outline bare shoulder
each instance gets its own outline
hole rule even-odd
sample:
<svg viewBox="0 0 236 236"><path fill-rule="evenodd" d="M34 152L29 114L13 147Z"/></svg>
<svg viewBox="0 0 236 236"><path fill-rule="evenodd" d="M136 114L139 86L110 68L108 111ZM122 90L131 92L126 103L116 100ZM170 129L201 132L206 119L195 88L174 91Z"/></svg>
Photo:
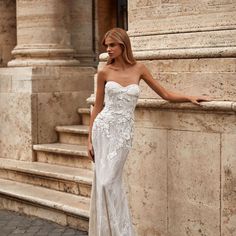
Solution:
<svg viewBox="0 0 236 236"><path fill-rule="evenodd" d="M104 66L104 67L98 70L97 75L97 80L103 82L105 82L107 77L107 72L108 74L107 70L107 66Z"/></svg>
<svg viewBox="0 0 236 236"><path fill-rule="evenodd" d="M139 71L140 75L144 75L148 70L145 65L141 62L137 62L136 65L137 70Z"/></svg>

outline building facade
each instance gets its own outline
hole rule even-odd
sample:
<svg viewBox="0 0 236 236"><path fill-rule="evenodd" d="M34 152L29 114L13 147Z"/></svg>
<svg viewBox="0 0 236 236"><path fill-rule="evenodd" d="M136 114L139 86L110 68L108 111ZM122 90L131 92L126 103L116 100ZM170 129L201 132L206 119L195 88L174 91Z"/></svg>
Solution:
<svg viewBox="0 0 236 236"><path fill-rule="evenodd" d="M197 106L188 103L174 104L164 101L141 80L140 84L141 92L135 113L136 124L133 145L127 163L124 176L134 225L138 236L182 236L186 235L231 236L236 234L236 105L236 2L232 0L201 0L197 2L192 0L128 0L127 16L119 13L119 6L125 1L88 1L76 0L70 1L18 0L16 1L1 1L0 9L1 17L1 34L0 103L0 157L5 160L10 159L28 162L34 162L37 158L32 146L36 144L54 143L58 140L54 127L60 125L76 125L81 121L77 114L77 109L93 105L96 88L96 68L98 55L102 52L99 42L105 31L123 21L121 27L127 25L135 57L149 68L154 78L167 88L171 90L193 95L209 95L214 101ZM19 210L19 207L11 207L12 202L1 195L1 206ZM101 53L98 67L102 67L105 63L107 55ZM5 178L6 172L1 172L1 178Z"/></svg>

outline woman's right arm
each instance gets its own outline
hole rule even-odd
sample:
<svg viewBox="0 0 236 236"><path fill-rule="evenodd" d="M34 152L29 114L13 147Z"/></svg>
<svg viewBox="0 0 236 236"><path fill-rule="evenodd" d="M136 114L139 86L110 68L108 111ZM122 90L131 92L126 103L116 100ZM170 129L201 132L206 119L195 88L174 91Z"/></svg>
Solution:
<svg viewBox="0 0 236 236"><path fill-rule="evenodd" d="M92 131L93 123L96 117L101 110L102 110L104 102L105 85L106 79L105 71L103 70L102 70L98 72L97 77L97 82L96 97L95 102L90 118L89 132L88 139L88 155L90 159L94 162L95 162L94 157L94 153L92 145Z"/></svg>

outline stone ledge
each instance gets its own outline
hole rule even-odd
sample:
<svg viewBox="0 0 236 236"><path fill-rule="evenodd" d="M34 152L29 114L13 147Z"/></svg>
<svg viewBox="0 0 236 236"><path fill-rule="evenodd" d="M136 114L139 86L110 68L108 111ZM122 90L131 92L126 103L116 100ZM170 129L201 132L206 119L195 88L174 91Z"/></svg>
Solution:
<svg viewBox="0 0 236 236"><path fill-rule="evenodd" d="M27 67L44 66L69 66L67 67L73 66L77 66L79 65L79 61L74 59L39 59L35 58L35 59L28 58L20 59L19 58L8 62L8 67Z"/></svg>
<svg viewBox="0 0 236 236"><path fill-rule="evenodd" d="M78 113L81 114L90 114L90 108L78 108Z"/></svg>
<svg viewBox="0 0 236 236"><path fill-rule="evenodd" d="M150 99L140 98L138 101L136 108L151 108L162 109L166 109L175 110L173 109L182 110L187 110L206 111L227 112L236 112L236 102L234 101L219 101L201 102L201 105L198 106L188 102L177 103L173 103L160 99ZM87 100L87 104L93 105L95 101L95 97L93 93Z"/></svg>
<svg viewBox="0 0 236 236"><path fill-rule="evenodd" d="M88 156L87 152L87 148L86 146L82 146L70 144L53 143L51 144L41 144L33 145L33 150L38 151L48 152L65 154L68 155L84 156L86 157Z"/></svg>
<svg viewBox="0 0 236 236"><path fill-rule="evenodd" d="M8 196L11 197L34 204L39 205L68 213L68 214L77 215L78 217L82 217L88 219L89 217L89 198L78 196L71 194L61 192L32 185L15 182L15 181L0 179L0 195Z"/></svg>
<svg viewBox="0 0 236 236"><path fill-rule="evenodd" d="M60 179L70 181L74 181L82 183L91 185L92 183L93 172L87 169L77 168L65 166L61 166L52 164L36 162L30 162L7 159L2 158L0 162L0 169L9 170L20 172L23 172L28 174L32 174L36 176L43 176L52 178L56 179Z"/></svg>
<svg viewBox="0 0 236 236"><path fill-rule="evenodd" d="M209 58L230 57L235 57L236 55L236 47L218 47L214 48L191 48L169 49L165 49L153 50L147 51L149 50L141 51L134 51L134 57L138 60L145 60L166 59L181 59L202 58ZM100 62L101 61L107 61L108 57L107 53L101 53L99 57Z"/></svg>
<svg viewBox="0 0 236 236"><path fill-rule="evenodd" d="M85 125L74 125L70 126L57 126L55 129L56 131L66 133L82 134L88 134L89 132L89 126Z"/></svg>

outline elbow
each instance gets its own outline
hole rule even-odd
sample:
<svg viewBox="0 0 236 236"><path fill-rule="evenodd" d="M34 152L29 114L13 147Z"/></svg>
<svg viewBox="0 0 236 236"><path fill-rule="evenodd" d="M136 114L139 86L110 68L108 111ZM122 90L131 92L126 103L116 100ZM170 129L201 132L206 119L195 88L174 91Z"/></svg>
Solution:
<svg viewBox="0 0 236 236"><path fill-rule="evenodd" d="M171 101L172 99L171 95L170 94L166 92L167 93L163 93L161 96L164 100Z"/></svg>

